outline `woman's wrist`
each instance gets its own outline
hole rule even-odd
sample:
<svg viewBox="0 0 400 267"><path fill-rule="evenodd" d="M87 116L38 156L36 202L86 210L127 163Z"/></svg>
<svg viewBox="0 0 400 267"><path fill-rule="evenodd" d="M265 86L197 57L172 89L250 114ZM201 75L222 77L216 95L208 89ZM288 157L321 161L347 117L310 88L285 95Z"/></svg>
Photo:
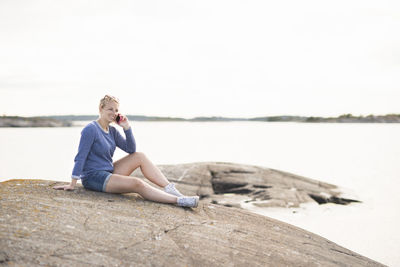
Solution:
<svg viewBox="0 0 400 267"><path fill-rule="evenodd" d="M132 126L128 125L123 127L124 131L128 131L131 127Z"/></svg>

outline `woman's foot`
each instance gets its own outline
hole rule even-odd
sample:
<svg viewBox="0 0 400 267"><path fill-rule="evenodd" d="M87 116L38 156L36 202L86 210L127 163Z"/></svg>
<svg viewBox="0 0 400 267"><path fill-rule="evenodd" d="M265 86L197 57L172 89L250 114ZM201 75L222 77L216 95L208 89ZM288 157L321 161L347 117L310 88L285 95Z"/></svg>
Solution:
<svg viewBox="0 0 400 267"><path fill-rule="evenodd" d="M169 183L168 185L164 187L164 191L167 193L174 195L178 197L182 197L184 195L181 193L176 189L174 184L173 183Z"/></svg>
<svg viewBox="0 0 400 267"><path fill-rule="evenodd" d="M184 196L182 197L178 197L177 204L178 206L185 207L196 207L198 206L199 198L198 196Z"/></svg>

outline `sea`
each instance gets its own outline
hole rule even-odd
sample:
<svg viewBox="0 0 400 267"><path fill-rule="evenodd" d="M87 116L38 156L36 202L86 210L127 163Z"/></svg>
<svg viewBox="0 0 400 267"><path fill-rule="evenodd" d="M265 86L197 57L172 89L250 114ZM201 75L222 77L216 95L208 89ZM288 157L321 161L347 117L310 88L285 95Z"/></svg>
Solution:
<svg viewBox="0 0 400 267"><path fill-rule="evenodd" d="M332 204L319 205L311 202L298 208L258 208L246 205L247 210L292 224L322 236L346 248L389 266L400 266L400 161L400 124L370 123L306 123L284 122L142 122L132 121L131 124L137 144L137 150L143 152L156 164L172 164L202 162L228 162L253 165L281 170L314 179L338 185L346 194L363 201L345 206ZM87 121L75 122L74 127L58 128L0 128L0 181L12 179L41 179L61 181L69 181L80 138L80 132ZM117 149L113 160L125 156L124 152Z"/></svg>

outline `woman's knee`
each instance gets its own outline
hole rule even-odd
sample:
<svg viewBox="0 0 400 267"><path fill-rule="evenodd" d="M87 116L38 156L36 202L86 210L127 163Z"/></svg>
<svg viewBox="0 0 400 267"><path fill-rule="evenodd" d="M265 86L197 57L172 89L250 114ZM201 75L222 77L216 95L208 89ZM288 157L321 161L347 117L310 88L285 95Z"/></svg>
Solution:
<svg viewBox="0 0 400 267"><path fill-rule="evenodd" d="M140 191L144 189L146 185L144 184L146 183L141 180L142 179L136 178L132 178L130 182L130 186L133 191Z"/></svg>
<svg viewBox="0 0 400 267"><path fill-rule="evenodd" d="M137 163L142 164L146 158L146 155L142 152L136 152L130 155L131 157L132 155L132 160L135 162L139 162Z"/></svg>
<svg viewBox="0 0 400 267"><path fill-rule="evenodd" d="M136 152L132 154L133 156L140 159L141 160L145 158L146 158L146 157L145 153L141 152Z"/></svg>

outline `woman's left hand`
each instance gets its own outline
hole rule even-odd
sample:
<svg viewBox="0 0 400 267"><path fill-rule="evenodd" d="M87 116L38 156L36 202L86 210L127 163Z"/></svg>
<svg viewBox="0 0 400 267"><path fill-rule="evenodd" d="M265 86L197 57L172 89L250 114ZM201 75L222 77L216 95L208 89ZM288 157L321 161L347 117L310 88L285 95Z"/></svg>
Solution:
<svg viewBox="0 0 400 267"><path fill-rule="evenodd" d="M66 184L68 185L64 185L54 186L53 189L60 190L70 191L74 190L74 186L70 184Z"/></svg>
<svg viewBox="0 0 400 267"><path fill-rule="evenodd" d="M121 114L120 115L120 120L118 124L119 125L125 129L123 130L128 130L130 128L130 124L128 118L125 116Z"/></svg>

